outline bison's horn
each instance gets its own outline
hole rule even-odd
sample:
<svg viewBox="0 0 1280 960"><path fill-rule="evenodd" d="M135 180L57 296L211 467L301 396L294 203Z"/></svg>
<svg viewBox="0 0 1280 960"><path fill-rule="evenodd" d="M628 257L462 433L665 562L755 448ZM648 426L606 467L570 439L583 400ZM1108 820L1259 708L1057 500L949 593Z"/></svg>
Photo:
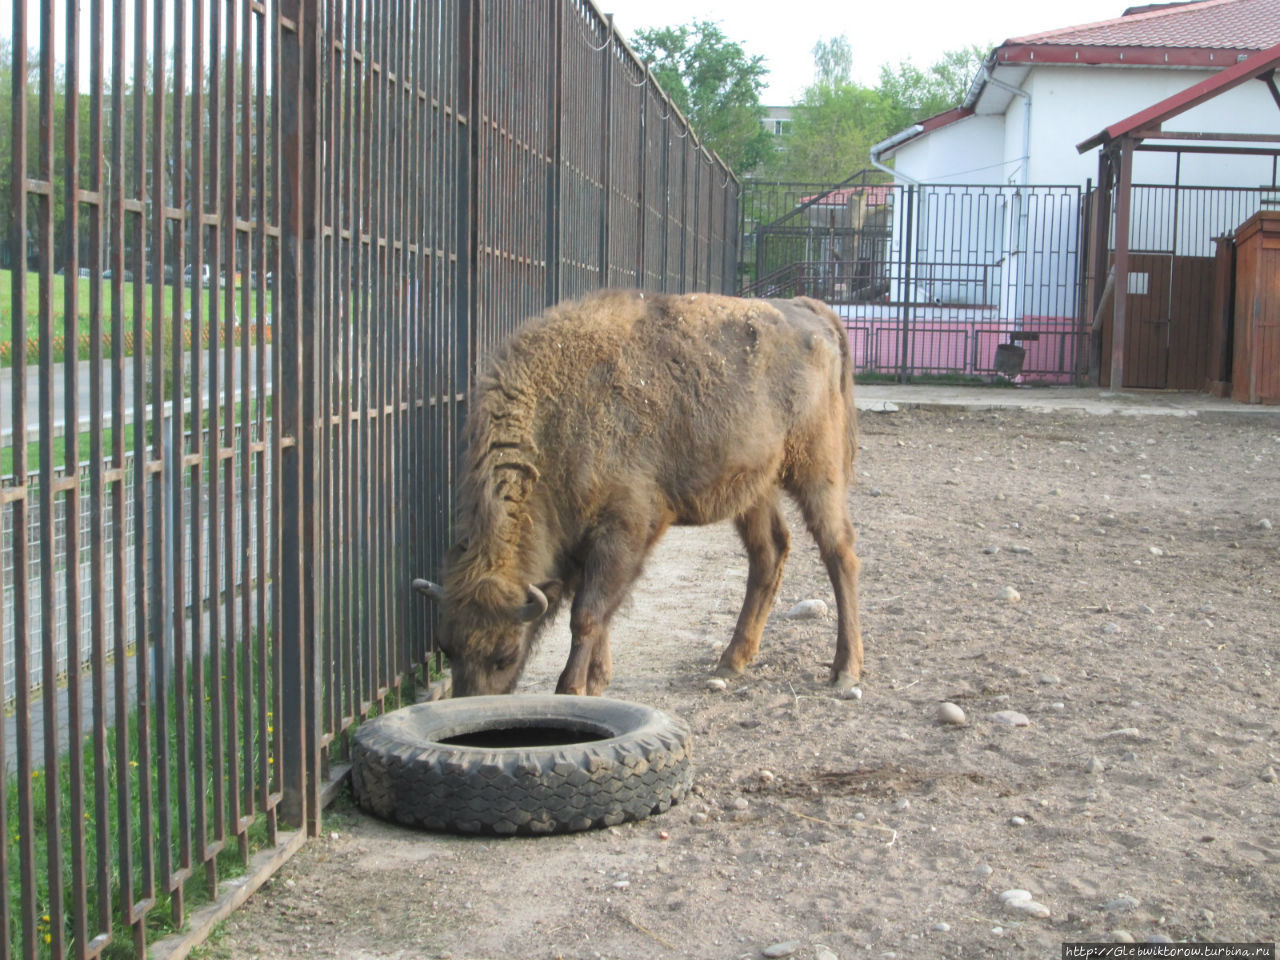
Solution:
<svg viewBox="0 0 1280 960"><path fill-rule="evenodd" d="M440 585L422 578L415 578L412 583L414 589L434 600L440 601L445 599L445 589Z"/></svg>
<svg viewBox="0 0 1280 960"><path fill-rule="evenodd" d="M549 607L549 601L545 593L531 582L527 587L528 601L517 610L516 617L518 621L526 623L534 621L545 614Z"/></svg>

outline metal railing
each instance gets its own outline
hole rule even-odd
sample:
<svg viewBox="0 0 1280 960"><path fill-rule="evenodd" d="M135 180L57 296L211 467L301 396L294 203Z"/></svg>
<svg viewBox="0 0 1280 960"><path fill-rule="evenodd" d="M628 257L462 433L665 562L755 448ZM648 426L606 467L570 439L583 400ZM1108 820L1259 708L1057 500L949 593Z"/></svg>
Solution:
<svg viewBox="0 0 1280 960"><path fill-rule="evenodd" d="M907 185L882 183L865 171L833 186L749 183L743 203L743 294L751 296L812 296L826 301L847 319L860 373L992 375L998 343L1040 334L1045 342L1029 351L1025 375L1066 381L1079 376L1081 190L1071 186Z"/></svg>
<svg viewBox="0 0 1280 960"><path fill-rule="evenodd" d="M268 846L267 871L318 831L325 790L341 772L348 731L434 657L431 615L409 597L410 577L436 570L449 540L452 482L470 378L489 347L549 302L606 284L717 291L733 285L739 184L695 134L589 0L449 0L428 4L317 0L18 3L0 32L3 91L0 218L9 324L0 513L4 711L0 715L0 828L0 957L95 957L121 938L143 954L151 925L186 926L191 901ZM237 888L243 898L262 880L261 871Z"/></svg>

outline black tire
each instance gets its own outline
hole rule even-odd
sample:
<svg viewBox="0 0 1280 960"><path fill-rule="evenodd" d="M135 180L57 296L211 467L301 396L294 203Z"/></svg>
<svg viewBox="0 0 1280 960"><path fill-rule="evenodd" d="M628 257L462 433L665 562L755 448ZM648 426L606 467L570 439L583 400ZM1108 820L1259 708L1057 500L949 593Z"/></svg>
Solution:
<svg viewBox="0 0 1280 960"><path fill-rule="evenodd" d="M599 697L552 695L509 695L473 697L416 704L361 724L354 734L352 781L358 805L381 818L428 829L466 833L541 834L609 826L663 812L683 797L689 786L691 735L685 722L647 706ZM548 727L556 732L553 745L545 746L475 746L441 742L457 738L482 739L486 731L528 731L531 738Z"/></svg>

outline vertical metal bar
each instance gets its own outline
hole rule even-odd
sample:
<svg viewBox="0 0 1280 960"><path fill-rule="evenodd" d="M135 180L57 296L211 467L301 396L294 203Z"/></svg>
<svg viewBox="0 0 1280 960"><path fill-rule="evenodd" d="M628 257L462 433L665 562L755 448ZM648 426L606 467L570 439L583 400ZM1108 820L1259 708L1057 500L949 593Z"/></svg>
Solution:
<svg viewBox="0 0 1280 960"><path fill-rule="evenodd" d="M281 535L283 506L283 434L274 418L274 390L284 380L281 351L271 348L272 419L269 424L262 420L265 410L259 415L270 451L270 496L271 526L269 552L269 567L272 590L270 622L264 626L269 632L270 656L261 673L271 675L260 689L259 720L263 762L271 768L263 777L260 800L266 815L268 841L273 844L277 843L279 825L278 802L281 795L282 771L276 760L283 754L281 725L274 723L276 711L280 709L283 691L280 574L283 564L283 552ZM271 6L269 47L272 66L270 92L271 115L265 157L270 162L271 174L263 179L262 220L275 228L275 240L259 274L260 314L270 326L264 333L272 334L264 342L272 342L281 314L274 280L280 276L280 224L282 180L279 158L281 147L281 66L279 54L283 35L278 1ZM260 603L264 603L267 592L264 571L259 583ZM266 317L264 305L269 290L272 298L272 314ZM261 381L266 372L260 367L260 389L266 404L265 386Z"/></svg>
<svg viewBox="0 0 1280 960"><path fill-rule="evenodd" d="M612 14L606 14L606 42L601 53L603 59L601 87L600 143L602 179L600 190L601 202L599 228L600 243L598 285L604 287L610 286L610 217L612 193L612 141L611 132L612 114L613 46L615 35Z"/></svg>
<svg viewBox="0 0 1280 960"><path fill-rule="evenodd" d="M204 866L207 885L216 889L216 853L209 841L207 790L209 780L205 704L206 672L205 595L204 478L206 450L203 406L205 303L204 295L206 207L205 184L205 65L203 39L205 32L205 0L194 0L192 12L191 183L189 198L190 219L187 229L191 253L192 296L191 319L191 457L194 462L191 472L190 558L191 568L191 687L180 694L190 697L192 730L191 787L191 829L194 834L196 855ZM216 473L216 462L210 461L207 468ZM217 289L215 280L211 286L214 301ZM216 344L211 340L210 346L216 354ZM207 446L216 450L216 441Z"/></svg>
<svg viewBox="0 0 1280 960"><path fill-rule="evenodd" d="M107 734L105 598L109 595L106 589L105 552L106 528L105 520L103 375L104 369L102 284L105 198L103 178L103 108L104 68L101 42L90 44L90 189L96 197L90 206L91 281L90 286L90 427L91 568L92 572L90 628L93 725L92 731L94 783L94 835L96 903L89 905L98 934L94 941L110 934L111 853L109 835L109 793ZM103 29L103 0L93 0L91 7L90 36L101 37ZM84 942L93 947L87 936Z"/></svg>
<svg viewBox="0 0 1280 960"><path fill-rule="evenodd" d="M17 916L24 958L37 956L36 835L33 787L33 748L31 736L30 630L28 536L30 493L13 501L11 517L14 555L13 605L14 611L15 729L17 782L17 842L19 885ZM27 370L27 348L28 184L27 4L13 3L11 115L12 119L11 199L12 211L10 242L18 257L11 275L11 299L13 310L13 369L15 373ZM27 376L12 376L13 470L17 483L29 484L27 389Z"/></svg>
<svg viewBox="0 0 1280 960"><path fill-rule="evenodd" d="M37 201L38 257L39 401L40 436L54 438L54 322L53 318L54 234L54 20L52 4L42 4L40 16L39 105L40 129L36 177L42 182ZM56 567L53 536L43 536L40 544L41 576L41 682L42 686L44 815L46 823L60 823L60 805L58 744L61 727L58 715L58 672L55 624ZM64 884L62 869L63 836L60 831L46 831L47 914L50 918L50 952L57 957L65 953ZM51 440L40 444L39 463L39 496L41 525L47 530L53 530L56 506L54 488L57 444ZM63 424L74 435L75 425Z"/></svg>
<svg viewBox="0 0 1280 960"><path fill-rule="evenodd" d="M176 831L176 859L168 882L171 916L175 926L182 926L185 916L184 882L191 867L191 823L190 760L187 698L186 567L186 539L184 533L185 441L185 309L182 231L194 224L198 230L198 206L192 208L193 217L184 224L166 212L162 241L170 243L170 230L177 226L180 234L173 245L176 261L173 265L170 318L173 324L169 367L171 414L167 481L169 546L167 574L171 608L168 612L171 677L157 677L165 688L172 686L171 696L175 747L172 770L176 786L176 827L166 837L166 849L170 849ZM188 198L186 181L185 148L186 25L188 4L184 3L175 7L172 113L170 150L173 175L168 191L158 190L178 216L185 216ZM157 62L162 62L161 45L157 42Z"/></svg>
<svg viewBox="0 0 1280 960"><path fill-rule="evenodd" d="M908 183L905 216L905 236L902 250L903 304L900 320L901 324L899 354L899 382L907 382L909 378L909 363L908 352L912 309L911 305L915 298L912 286L912 272L915 256L913 233L915 221L914 203L915 199L915 186Z"/></svg>
<svg viewBox="0 0 1280 960"><path fill-rule="evenodd" d="M73 941L82 945L88 943L84 775L84 724L81 685L83 645L81 628L80 577L79 360L79 339L80 73L79 65L80 15L78 4L69 3L66 12L66 46L64 122L64 179L65 199L63 228L67 239L64 254L64 353L62 367L64 392L63 475L74 481L64 495L65 524L66 672L66 718L69 782L68 810L71 878L70 910ZM57 755L46 767L47 780L54 780L61 765ZM44 687L46 706L57 703L56 685ZM43 573L52 582L54 566L46 566ZM46 627L45 644L50 647L53 634ZM52 443L52 433L45 433L46 446ZM52 728L46 726L45 737L49 741Z"/></svg>
<svg viewBox="0 0 1280 960"><path fill-rule="evenodd" d="M256 775L253 736L253 651L263 639L256 635L253 606L255 554L263 545L254 541L253 518L256 506L254 465L257 458L253 426L253 406L262 400L254 391L251 366L253 329L251 300L252 272L254 265L254 237L251 225L253 213L253 77L255 70L252 26L255 15L252 0L242 0L239 23L241 60L238 111L238 185L236 203L239 212L234 233L237 253L239 306L236 325L238 409L235 414L239 444L239 492L237 510L240 534L240 574L238 589L240 631L235 668L227 671L229 680L235 684L236 707L239 715L240 803L242 823L250 817L253 809ZM239 841L242 851L248 853L248 840L241 825Z"/></svg>
<svg viewBox="0 0 1280 960"><path fill-rule="evenodd" d="M208 477L207 518L209 598L208 678L210 762L212 776L209 817L214 849L225 845L228 819L227 769L234 766L229 759L223 703L223 634L227 624L225 594L233 585L227 574L223 555L231 551L223 532L231 513L225 512L227 467L223 453L228 444L224 432L222 395L224 363L229 370L228 358L223 356L223 344L230 341L230 313L225 308L224 284L229 264L227 240L232 219L230 207L231 125L225 122L232 102L223 70L234 73L234 63L219 44L224 34L224 7L230 15L232 0L213 0L210 18L209 55L209 89L212 103L209 112L209 162L210 206L216 226L210 247L209 341L208 360ZM211 857L206 874L207 882L216 886L217 860Z"/></svg>
<svg viewBox="0 0 1280 960"><path fill-rule="evenodd" d="M281 322L282 381L278 389L280 430L295 441L282 454L284 506L281 522L281 591L281 671L290 681L283 683L280 723L282 727L282 814L286 820L317 836L320 827L318 720L318 663L315 654L315 547L317 543L316 478L318 393L317 354L314 333L317 299L315 243L318 235L318 156L316 132L320 5L317 0L284 0L281 11L298 25L298 31L281 40L281 155L283 166L281 201L282 248L279 315Z"/></svg>

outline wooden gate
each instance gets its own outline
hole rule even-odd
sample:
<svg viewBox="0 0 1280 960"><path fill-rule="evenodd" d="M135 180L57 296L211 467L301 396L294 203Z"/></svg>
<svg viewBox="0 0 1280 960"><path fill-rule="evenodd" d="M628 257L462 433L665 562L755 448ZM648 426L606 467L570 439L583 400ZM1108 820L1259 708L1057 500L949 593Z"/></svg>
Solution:
<svg viewBox="0 0 1280 960"><path fill-rule="evenodd" d="M1167 253L1136 253L1131 254L1126 306L1127 314L1123 388L1202 390L1208 374L1214 268L1214 258L1174 256ZM1109 356L1111 348L1111 314L1108 310L1104 328L1103 356ZM1110 386L1110 371L1104 366L1100 372L1103 386Z"/></svg>

